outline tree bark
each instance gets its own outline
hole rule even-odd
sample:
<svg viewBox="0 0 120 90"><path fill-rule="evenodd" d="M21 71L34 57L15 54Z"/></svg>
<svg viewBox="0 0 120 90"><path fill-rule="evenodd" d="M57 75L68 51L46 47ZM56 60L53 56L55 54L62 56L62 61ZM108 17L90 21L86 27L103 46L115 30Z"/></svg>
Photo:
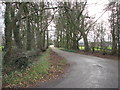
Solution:
<svg viewBox="0 0 120 90"><path fill-rule="evenodd" d="M9 57L11 57L12 47L12 23L10 21L10 11L11 5L10 4L12 3L6 2L6 6L5 17L5 52L6 52L4 56L4 63L6 63L10 62L11 58Z"/></svg>
<svg viewBox="0 0 120 90"><path fill-rule="evenodd" d="M112 36L112 54L116 54L117 52L117 45L116 40L116 36L115 32L116 34L115 29L115 23L114 12L112 8L112 15L113 13L112 18L112 32L111 30Z"/></svg>
<svg viewBox="0 0 120 90"><path fill-rule="evenodd" d="M27 50L31 50L31 42L32 40L31 35L30 22L30 18L27 18L27 23L26 21L27 25Z"/></svg>
<svg viewBox="0 0 120 90"><path fill-rule="evenodd" d="M19 26L20 23L17 24L19 25L15 24L13 31L14 35L14 37L16 44L17 48L22 49L23 47L21 40L20 33L19 29L20 31L20 24Z"/></svg>
<svg viewBox="0 0 120 90"><path fill-rule="evenodd" d="M83 36L84 44L85 50L87 53L90 49L89 48L87 36L86 34L81 35Z"/></svg>

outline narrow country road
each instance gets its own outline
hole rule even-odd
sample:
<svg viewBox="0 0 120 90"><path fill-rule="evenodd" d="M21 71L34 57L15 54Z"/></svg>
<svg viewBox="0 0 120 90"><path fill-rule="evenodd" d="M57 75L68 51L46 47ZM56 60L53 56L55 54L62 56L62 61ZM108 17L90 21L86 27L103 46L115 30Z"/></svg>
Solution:
<svg viewBox="0 0 120 90"><path fill-rule="evenodd" d="M67 59L70 64L71 64L69 69L64 76L64 78L58 80L54 80L46 83L41 87L43 88L118 88L118 61L116 60L110 60L97 57L84 55L79 54L75 53L67 52L59 50L53 47L51 47L54 52L55 52L59 55Z"/></svg>

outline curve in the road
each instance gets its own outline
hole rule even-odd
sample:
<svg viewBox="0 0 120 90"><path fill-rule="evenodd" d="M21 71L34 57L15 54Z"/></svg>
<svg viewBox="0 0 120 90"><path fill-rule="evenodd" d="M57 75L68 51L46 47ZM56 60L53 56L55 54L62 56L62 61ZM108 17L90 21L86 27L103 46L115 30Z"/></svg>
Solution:
<svg viewBox="0 0 120 90"><path fill-rule="evenodd" d="M43 89L43 87L46 88L118 88L118 61L114 60L110 60L102 58L91 56L83 55L75 53L68 52L62 51L53 47L52 46L52 50L62 57L66 58L71 65L71 66L68 71L64 76L64 78L57 80L50 81L42 86Z"/></svg>

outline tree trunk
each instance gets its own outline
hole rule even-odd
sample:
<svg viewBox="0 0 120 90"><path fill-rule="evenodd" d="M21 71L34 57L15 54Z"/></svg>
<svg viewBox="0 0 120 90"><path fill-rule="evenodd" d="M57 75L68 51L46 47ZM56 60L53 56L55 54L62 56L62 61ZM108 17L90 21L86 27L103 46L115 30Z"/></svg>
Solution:
<svg viewBox="0 0 120 90"><path fill-rule="evenodd" d="M85 50L86 52L90 51L88 43L87 34L85 34L84 25L84 16L82 19L82 29L80 30L83 37Z"/></svg>
<svg viewBox="0 0 120 90"><path fill-rule="evenodd" d="M18 26L17 24L15 25L13 30L14 36L14 37L16 44L17 48L22 49L23 46L21 40L20 33L19 28L20 30L20 25L19 24L21 23L18 23Z"/></svg>
<svg viewBox="0 0 120 90"><path fill-rule="evenodd" d="M12 23L10 21L10 14L9 10L10 12L10 7L11 7L10 3L7 2L6 5L5 18L5 52L6 52L4 56L4 63L6 63L10 62L10 60L12 49Z"/></svg>
<svg viewBox="0 0 120 90"><path fill-rule="evenodd" d="M117 41L118 47L117 45L118 49L118 56L120 56L120 4L118 2L117 5Z"/></svg>
<svg viewBox="0 0 120 90"><path fill-rule="evenodd" d="M115 21L114 14L114 10L112 8L112 15L113 13L112 18L112 32L111 30L112 36L112 54L116 54L117 52L117 46L116 40L116 36L115 32L116 34L115 29L116 29L115 26Z"/></svg>
<svg viewBox="0 0 120 90"><path fill-rule="evenodd" d="M5 24L5 45L4 50L7 51L9 47L9 37L8 39L9 35L9 29L10 19L10 15L9 17L10 11L9 13L10 9L9 6L10 8L10 3L7 2L6 4L5 17L5 22L4 20Z"/></svg>
<svg viewBox="0 0 120 90"><path fill-rule="evenodd" d="M79 50L78 41L77 42L76 37L74 33L73 36L74 34L73 39L73 45L72 49L77 50Z"/></svg>
<svg viewBox="0 0 120 90"><path fill-rule="evenodd" d="M47 29L47 49L49 46L49 33Z"/></svg>
<svg viewBox="0 0 120 90"><path fill-rule="evenodd" d="M89 48L87 36L86 34L81 35L83 36L84 44L85 50L87 53L90 49Z"/></svg>
<svg viewBox="0 0 120 90"><path fill-rule="evenodd" d="M43 34L42 41L42 49L46 48L45 47L45 29L42 34Z"/></svg>
<svg viewBox="0 0 120 90"><path fill-rule="evenodd" d="M114 34L114 30L113 29L112 36L112 54L116 54L117 52L117 48L116 39Z"/></svg>
<svg viewBox="0 0 120 90"><path fill-rule="evenodd" d="M31 35L30 24L30 20L31 19L27 18L27 50L31 50L31 42L32 40Z"/></svg>

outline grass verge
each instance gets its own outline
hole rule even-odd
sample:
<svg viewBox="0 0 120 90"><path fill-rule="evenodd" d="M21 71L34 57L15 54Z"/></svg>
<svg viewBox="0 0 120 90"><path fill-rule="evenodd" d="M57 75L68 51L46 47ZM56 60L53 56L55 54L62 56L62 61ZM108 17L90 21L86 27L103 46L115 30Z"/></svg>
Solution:
<svg viewBox="0 0 120 90"><path fill-rule="evenodd" d="M62 48L58 48L58 49L69 52L77 52L77 50L68 49Z"/></svg>
<svg viewBox="0 0 120 90"><path fill-rule="evenodd" d="M94 50L97 51L101 51L101 47L100 46L98 47L94 47ZM85 50L85 47L83 46L79 46L80 51L81 50ZM112 48L113 47L110 46L106 47L106 50L112 50ZM104 46L103 50L105 48ZM92 51L92 48L91 49Z"/></svg>
<svg viewBox="0 0 120 90"><path fill-rule="evenodd" d="M38 59L38 60L33 63L30 67L25 70L17 71L12 72L10 75L3 75L3 80L2 85L3 83L3 88L13 88L20 87L18 88L23 87L29 87L36 83L37 82L43 82L51 79L55 77L59 76L58 73L63 73L64 67L65 66L67 62L62 58L59 58L54 56L52 51L50 50L52 49L49 49L41 55Z"/></svg>
<svg viewBox="0 0 120 90"><path fill-rule="evenodd" d="M94 56L98 57L111 59L114 60L118 60L118 56L116 55L111 55L108 51L106 55L105 54L104 56L102 52L97 52L97 51L93 53L91 52L86 52L83 50L70 50L62 48L57 48L64 51L77 53L81 54ZM111 48L110 46L109 48ZM96 49L96 48L95 47L95 49Z"/></svg>

